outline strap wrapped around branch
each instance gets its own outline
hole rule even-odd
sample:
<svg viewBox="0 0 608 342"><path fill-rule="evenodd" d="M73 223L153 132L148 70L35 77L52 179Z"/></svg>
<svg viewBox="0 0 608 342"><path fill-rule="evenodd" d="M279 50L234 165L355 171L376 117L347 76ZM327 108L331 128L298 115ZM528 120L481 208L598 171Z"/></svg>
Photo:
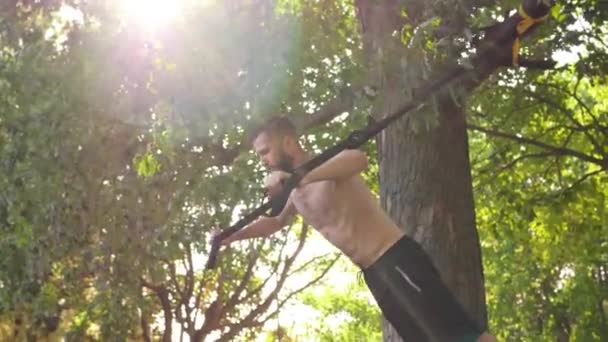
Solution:
<svg viewBox="0 0 608 342"><path fill-rule="evenodd" d="M514 41L512 49L513 61L513 66L519 66L520 37L526 32L533 26L544 21L548 16L548 14L540 17L533 17L527 13L522 5L520 5L518 12L522 19L517 25L516 28L517 35Z"/></svg>

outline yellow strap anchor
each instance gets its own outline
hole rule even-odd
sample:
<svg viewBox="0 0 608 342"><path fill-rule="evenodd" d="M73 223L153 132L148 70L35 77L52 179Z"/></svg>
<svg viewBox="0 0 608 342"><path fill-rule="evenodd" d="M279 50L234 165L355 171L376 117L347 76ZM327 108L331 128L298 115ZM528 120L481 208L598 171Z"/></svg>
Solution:
<svg viewBox="0 0 608 342"><path fill-rule="evenodd" d="M520 39L519 37L522 35L534 25L543 21L550 15L548 14L539 18L535 18L531 16L524 10L521 4L518 11L522 19L518 24L516 28L518 35L515 39L512 50L513 60L513 65L518 66L519 59Z"/></svg>

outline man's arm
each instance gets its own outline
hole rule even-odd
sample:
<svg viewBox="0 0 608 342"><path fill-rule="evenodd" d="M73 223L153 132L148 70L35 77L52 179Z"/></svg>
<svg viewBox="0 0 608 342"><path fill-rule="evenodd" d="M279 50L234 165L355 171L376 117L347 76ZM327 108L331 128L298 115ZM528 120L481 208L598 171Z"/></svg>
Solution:
<svg viewBox="0 0 608 342"><path fill-rule="evenodd" d="M263 216L254 222L222 240L222 245L227 245L235 241L259 237L266 237L276 232L285 226L295 213L295 209L290 198L285 207L281 213L274 217L267 217Z"/></svg>
<svg viewBox="0 0 608 342"><path fill-rule="evenodd" d="M307 173L300 182L300 185L304 185L310 183L325 180L337 180L346 179L363 171L368 167L368 159L366 154L359 150L355 149L349 149L341 152L316 168Z"/></svg>

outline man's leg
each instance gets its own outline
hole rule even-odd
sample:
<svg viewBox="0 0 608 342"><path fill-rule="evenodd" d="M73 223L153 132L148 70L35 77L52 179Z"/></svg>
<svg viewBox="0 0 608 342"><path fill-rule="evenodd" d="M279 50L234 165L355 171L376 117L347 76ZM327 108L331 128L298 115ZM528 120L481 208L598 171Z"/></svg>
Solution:
<svg viewBox="0 0 608 342"><path fill-rule="evenodd" d="M493 341L486 340L482 329L470 317L443 283L436 269L427 255L418 243L405 236L372 266L364 271L366 281L384 315L406 341L435 341L458 342Z"/></svg>
<svg viewBox="0 0 608 342"><path fill-rule="evenodd" d="M477 341L480 342L497 342L497 338L492 335L486 332L485 333L481 335Z"/></svg>

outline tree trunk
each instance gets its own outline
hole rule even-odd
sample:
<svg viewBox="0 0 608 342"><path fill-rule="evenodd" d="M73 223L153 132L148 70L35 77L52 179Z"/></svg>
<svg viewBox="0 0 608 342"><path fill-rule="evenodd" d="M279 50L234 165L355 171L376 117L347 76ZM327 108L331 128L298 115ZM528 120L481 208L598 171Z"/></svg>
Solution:
<svg viewBox="0 0 608 342"><path fill-rule="evenodd" d="M446 284L477 322L483 327L487 327L484 284L479 241L476 229L466 130L464 118L461 110L452 104L445 104L441 110L440 125L421 137L407 132L407 122L400 122L399 126L389 128L379 139L381 197L382 204L391 216L406 233L420 243L430 256Z"/></svg>
<svg viewBox="0 0 608 342"><path fill-rule="evenodd" d="M394 123L379 135L377 142L380 167L381 202L386 211L406 233L420 243L430 256L443 278L445 283L481 327L487 327L484 284L479 241L476 229L467 135L463 110L450 99L440 99L438 107L440 113L433 128L416 133L411 129L414 118L407 116ZM399 1L382 1L358 0L357 5L358 15L361 22L365 52L369 65L369 78L378 89L381 97L373 109L373 115L377 118L396 109L406 101L404 88L400 73L393 68L407 49L392 32L401 32L403 19L399 14ZM401 341L398 335L385 320L383 326L385 341ZM408 8L408 14L413 12Z"/></svg>
<svg viewBox="0 0 608 342"><path fill-rule="evenodd" d="M142 331L142 337L144 341L145 342L152 342L152 339L150 333L150 326L145 312L142 310L140 318L140 323Z"/></svg>

